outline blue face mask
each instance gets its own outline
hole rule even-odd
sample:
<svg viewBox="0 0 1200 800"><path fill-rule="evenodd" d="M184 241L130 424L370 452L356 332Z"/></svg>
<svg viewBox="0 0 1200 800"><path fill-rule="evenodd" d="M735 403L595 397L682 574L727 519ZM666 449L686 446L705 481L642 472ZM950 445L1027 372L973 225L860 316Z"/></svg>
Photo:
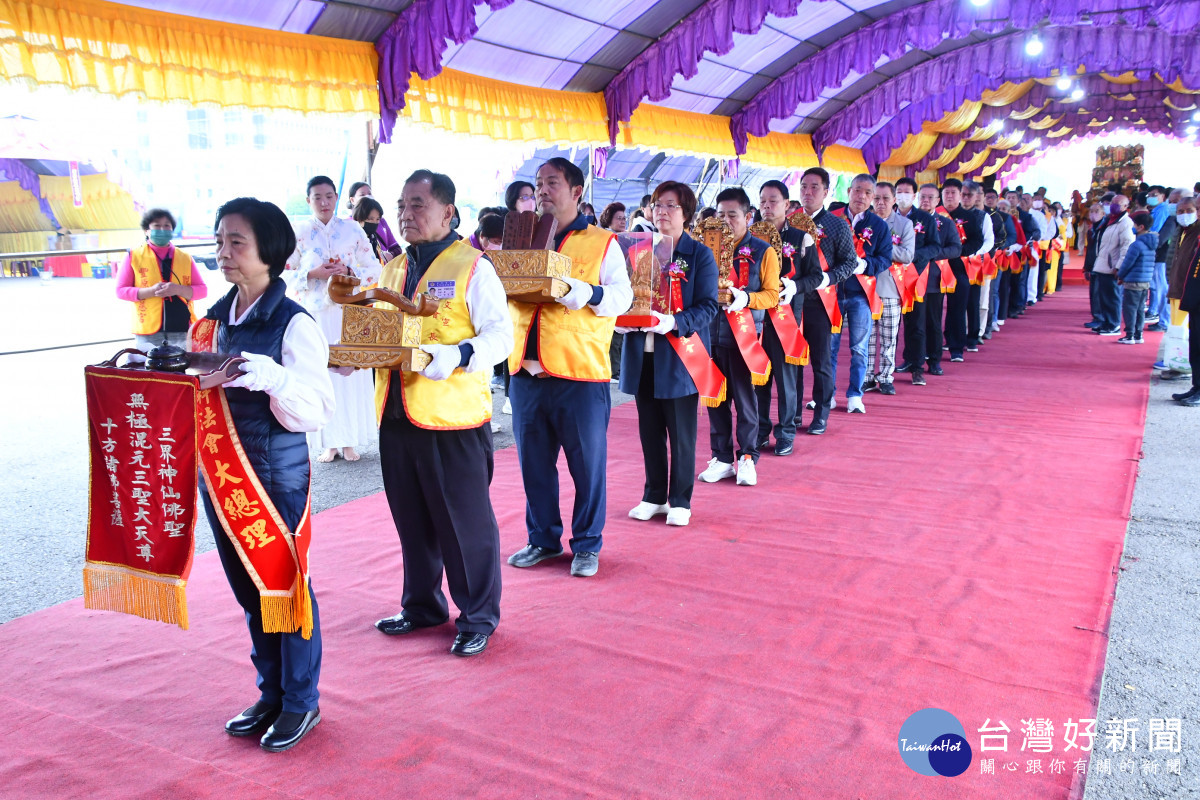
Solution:
<svg viewBox="0 0 1200 800"><path fill-rule="evenodd" d="M1161 202L1161 198L1154 196L1149 196L1146 201L1146 205L1151 208L1158 206Z"/></svg>
<svg viewBox="0 0 1200 800"><path fill-rule="evenodd" d="M165 246L170 242L173 236L173 230L153 229L149 231L149 240L152 244L160 247Z"/></svg>

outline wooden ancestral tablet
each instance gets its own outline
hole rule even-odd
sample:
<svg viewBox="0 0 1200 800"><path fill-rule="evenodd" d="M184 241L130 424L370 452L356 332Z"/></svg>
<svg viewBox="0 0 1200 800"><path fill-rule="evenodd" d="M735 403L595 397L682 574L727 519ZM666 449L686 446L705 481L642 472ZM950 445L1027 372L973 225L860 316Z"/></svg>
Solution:
<svg viewBox="0 0 1200 800"><path fill-rule="evenodd" d="M528 303L546 303L565 296L570 291L570 285L562 279L570 275L572 264L570 258L554 250L493 250L486 253L493 263L509 300Z"/></svg>
<svg viewBox="0 0 1200 800"><path fill-rule="evenodd" d="M732 294L730 290L733 286L731 276L733 264L734 248L736 244L733 239L733 232L729 225L716 217L711 217L698 223L694 229L693 236L712 251L718 267L718 302L722 305L727 305L732 302Z"/></svg>
<svg viewBox="0 0 1200 800"><path fill-rule="evenodd" d="M635 328L649 328L657 325L657 319L653 316L655 291L659 289L661 269L657 263L652 244L648 241L644 244L638 244L633 255L634 263L632 264L630 278L633 294L633 300L630 309L617 317L616 325L620 327Z"/></svg>
<svg viewBox="0 0 1200 800"><path fill-rule="evenodd" d="M749 226L748 231L751 235L767 243L775 250L781 266L781 268L783 263L782 240L778 230L771 222L762 221Z"/></svg>
<svg viewBox="0 0 1200 800"><path fill-rule="evenodd" d="M430 355L419 349L421 343L422 317L435 314L439 305L436 299L423 295L414 302L391 290L376 288L362 292L353 292L361 281L353 276L332 276L329 290L330 298L343 306L342 330L339 344L329 347L329 366L334 367L350 367L358 369L378 368L414 372L422 371L432 360ZM398 308L377 308L365 305L372 301L388 302Z"/></svg>

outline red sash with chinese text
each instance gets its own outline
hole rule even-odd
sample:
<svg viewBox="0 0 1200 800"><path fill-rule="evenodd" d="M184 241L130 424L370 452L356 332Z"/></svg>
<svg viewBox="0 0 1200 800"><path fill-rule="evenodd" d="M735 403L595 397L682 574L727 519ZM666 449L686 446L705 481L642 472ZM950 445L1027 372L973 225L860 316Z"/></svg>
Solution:
<svg viewBox="0 0 1200 800"><path fill-rule="evenodd" d="M241 445L223 387L198 392L196 412L199 464L216 514L224 531L259 591L263 630L269 633L292 633L299 629L305 639L311 638L313 620L308 583L308 549L311 538L310 508L308 500L295 532L290 532L260 482ZM192 349L198 352L215 351L217 321L205 318L196 323L192 330Z"/></svg>
<svg viewBox="0 0 1200 800"><path fill-rule="evenodd" d="M999 270L999 263L992 254L988 254L982 257L983 267L983 278L995 278Z"/></svg>
<svg viewBox="0 0 1200 800"><path fill-rule="evenodd" d="M200 382L193 376L117 368L87 367L85 371L90 453L89 508L85 566L83 572L84 600L86 608L121 612L189 628L185 590L193 555L193 535L197 494L195 404Z"/></svg>
<svg viewBox="0 0 1200 800"><path fill-rule="evenodd" d="M916 276L916 281L913 291L916 302L924 302L927 289L929 274L928 265L926 270L917 274L914 266L913 272Z"/></svg>
<svg viewBox="0 0 1200 800"><path fill-rule="evenodd" d="M797 319L790 305L780 305L766 312L778 336L787 364L803 365L807 363L807 344L804 339Z"/></svg>
<svg viewBox="0 0 1200 800"><path fill-rule="evenodd" d="M740 352L750 372L753 385L760 386L765 385L769 379L771 368L770 360L759 340L753 316L748 308L737 312L725 311L727 319Z"/></svg>
<svg viewBox="0 0 1200 800"><path fill-rule="evenodd" d="M831 284L817 291L830 320L832 333L840 333L842 325L842 316L838 302L836 285ZM821 268L824 273L829 273L829 265L818 240L817 247L818 257Z"/></svg>
<svg viewBox="0 0 1200 800"><path fill-rule="evenodd" d="M957 279L952 270L950 265L949 260L943 259L935 262L940 270L940 291L945 294L954 293L957 287Z"/></svg>
<svg viewBox="0 0 1200 800"><path fill-rule="evenodd" d="M727 397L725 377L716 366L697 333L683 339L673 333L668 333L665 337L675 351L698 389L701 402L707 407L718 407Z"/></svg>
<svg viewBox="0 0 1200 800"><path fill-rule="evenodd" d="M881 318L882 312L882 303L878 295L876 287L877 280L874 276L855 275L867 298L871 312L872 319L877 320ZM860 258L865 258L865 250L864 239L857 233L853 233L853 225L848 217L843 212L845 207L830 213L843 218L851 227L856 255Z"/></svg>
<svg viewBox="0 0 1200 800"><path fill-rule="evenodd" d="M915 268L912 264L893 262L889 269L900 296L901 311L906 313L912 310L916 301L916 289L918 278Z"/></svg>
<svg viewBox="0 0 1200 800"><path fill-rule="evenodd" d="M962 258L966 270L968 281L970 285L981 285L983 281L983 261L981 257L977 255Z"/></svg>

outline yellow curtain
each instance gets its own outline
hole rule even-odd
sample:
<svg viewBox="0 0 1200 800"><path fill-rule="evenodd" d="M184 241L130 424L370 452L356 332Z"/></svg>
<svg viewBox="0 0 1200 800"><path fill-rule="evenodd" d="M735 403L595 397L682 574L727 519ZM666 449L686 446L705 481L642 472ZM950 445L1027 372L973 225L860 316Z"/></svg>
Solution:
<svg viewBox="0 0 1200 800"><path fill-rule="evenodd" d="M830 145L824 152L821 159L821 166L828 170L855 174L868 173L867 166L860 150L842 145Z"/></svg>
<svg viewBox="0 0 1200 800"><path fill-rule="evenodd" d="M1030 122L1027 127L1034 130L1044 130L1052 127L1060 122L1065 115L1060 115L1057 117L1048 116L1038 120Z"/></svg>
<svg viewBox="0 0 1200 800"><path fill-rule="evenodd" d="M427 82L414 74L406 98L406 106L400 113L412 120L459 133L480 135L499 140L532 141L569 145L607 145L606 111L602 94L547 90L508 83L447 69Z"/></svg>
<svg viewBox="0 0 1200 800"><path fill-rule="evenodd" d="M997 150L1010 150L1018 146L1023 139L1025 133L1025 129L1018 129L1000 138L994 143L993 148Z"/></svg>
<svg viewBox="0 0 1200 800"><path fill-rule="evenodd" d="M1128 72L1115 76L1101 71L1101 75L1106 81L1117 84L1133 84L1138 82L1139 78L1132 72Z"/></svg>
<svg viewBox="0 0 1200 800"><path fill-rule="evenodd" d="M102 174L81 176L83 207L75 207L69 177L45 176L41 177L41 194L48 201L61 226L73 230L122 230L140 227L141 216L135 208L130 194Z"/></svg>
<svg viewBox="0 0 1200 800"><path fill-rule="evenodd" d="M879 167L877 175L879 181L893 182L905 176L906 172L903 166L892 166L884 164Z"/></svg>
<svg viewBox="0 0 1200 800"><path fill-rule="evenodd" d="M0 183L0 233L19 233L31 231L54 231L53 223L40 211L38 200L32 193L25 190L15 181Z"/></svg>
<svg viewBox="0 0 1200 800"><path fill-rule="evenodd" d="M1009 114L1009 117L1013 119L1020 120L1030 119L1040 113L1048 105L1049 101L1039 106L1032 106L1022 111L1014 111Z"/></svg>
<svg viewBox="0 0 1200 800"><path fill-rule="evenodd" d="M1167 84L1167 87L1176 91L1192 94L1200 94L1200 89L1191 89L1184 86L1181 80L1177 78L1173 83Z"/></svg>
<svg viewBox="0 0 1200 800"><path fill-rule="evenodd" d="M16 233L0 233L0 253L36 252L46 250L48 243L48 237L54 231L29 231Z"/></svg>
<svg viewBox="0 0 1200 800"><path fill-rule="evenodd" d="M952 163L956 158L958 154L966 145L966 141L960 141L957 145L946 151L938 158L934 161L929 163L927 166L929 170L934 171L942 169Z"/></svg>
<svg viewBox="0 0 1200 800"><path fill-rule="evenodd" d="M916 174L915 180L919 185L928 183L939 184L937 168L932 169L927 169Z"/></svg>
<svg viewBox="0 0 1200 800"><path fill-rule="evenodd" d="M1087 123L1088 127L1102 127L1108 124L1112 119L1111 115L1110 117L1103 120L1092 119Z"/></svg>
<svg viewBox="0 0 1200 800"><path fill-rule="evenodd" d="M982 102L967 100L955 111L947 113L942 119L936 122L924 122L921 127L925 133L947 133L954 134L964 132L974 123L982 109Z"/></svg>
<svg viewBox="0 0 1200 800"><path fill-rule="evenodd" d="M683 111L642 102L634 112L630 121L621 125L621 140L626 147L638 147L674 155L686 155L708 158L734 159L736 155L729 126L729 117ZM604 120L603 100L600 120Z"/></svg>
<svg viewBox="0 0 1200 800"><path fill-rule="evenodd" d="M1031 153L1040 145L1040 139L1034 139L1033 141L1027 142L1020 147L1010 151L1009 156L1019 156Z"/></svg>
<svg viewBox="0 0 1200 800"><path fill-rule="evenodd" d="M134 95L154 100L334 113L378 113L377 57L372 44L234 25L93 0L0 0L0 78L89 90L117 96Z"/></svg>
<svg viewBox="0 0 1200 800"><path fill-rule="evenodd" d="M764 137L749 136L746 153L742 156L742 160L765 166L793 170L819 166L819 162L809 134L787 134L773 132Z"/></svg>
<svg viewBox="0 0 1200 800"><path fill-rule="evenodd" d="M1006 82L997 89L983 91L981 98L982 103L989 106L1003 106L1010 105L1026 95L1033 87L1036 81L1032 79L1019 83Z"/></svg>
<svg viewBox="0 0 1200 800"><path fill-rule="evenodd" d="M999 159L995 163L984 168L981 173L981 177L986 177L997 173L1009 159L1011 157L1011 153L1005 155Z"/></svg>
<svg viewBox="0 0 1200 800"><path fill-rule="evenodd" d="M987 147L968 162L959 162L957 171L965 175L972 173L981 167L991 155L992 149Z"/></svg>
<svg viewBox="0 0 1200 800"><path fill-rule="evenodd" d="M926 155L936 142L939 134L922 132L915 134L909 134L900 147L894 149L888 159L882 163L886 166L906 166L914 163Z"/></svg>
<svg viewBox="0 0 1200 800"><path fill-rule="evenodd" d="M1072 128L1065 126L1052 132L1046 134L1047 138L1059 138L1066 135L1071 132Z"/></svg>
<svg viewBox="0 0 1200 800"><path fill-rule="evenodd" d="M1164 101L1165 105L1176 110L1185 111L1195 110L1198 105L1194 102L1189 106L1180 106L1173 102L1169 96Z"/></svg>

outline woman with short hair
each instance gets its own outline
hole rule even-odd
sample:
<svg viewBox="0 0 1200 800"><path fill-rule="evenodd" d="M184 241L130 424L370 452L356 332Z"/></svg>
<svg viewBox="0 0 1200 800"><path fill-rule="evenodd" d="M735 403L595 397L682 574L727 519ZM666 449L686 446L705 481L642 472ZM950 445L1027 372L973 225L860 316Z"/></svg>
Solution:
<svg viewBox="0 0 1200 800"><path fill-rule="evenodd" d="M600 214L599 221L599 226L614 233L622 233L626 232L628 220L626 212L626 206L618 202L614 202L607 205Z"/></svg>

